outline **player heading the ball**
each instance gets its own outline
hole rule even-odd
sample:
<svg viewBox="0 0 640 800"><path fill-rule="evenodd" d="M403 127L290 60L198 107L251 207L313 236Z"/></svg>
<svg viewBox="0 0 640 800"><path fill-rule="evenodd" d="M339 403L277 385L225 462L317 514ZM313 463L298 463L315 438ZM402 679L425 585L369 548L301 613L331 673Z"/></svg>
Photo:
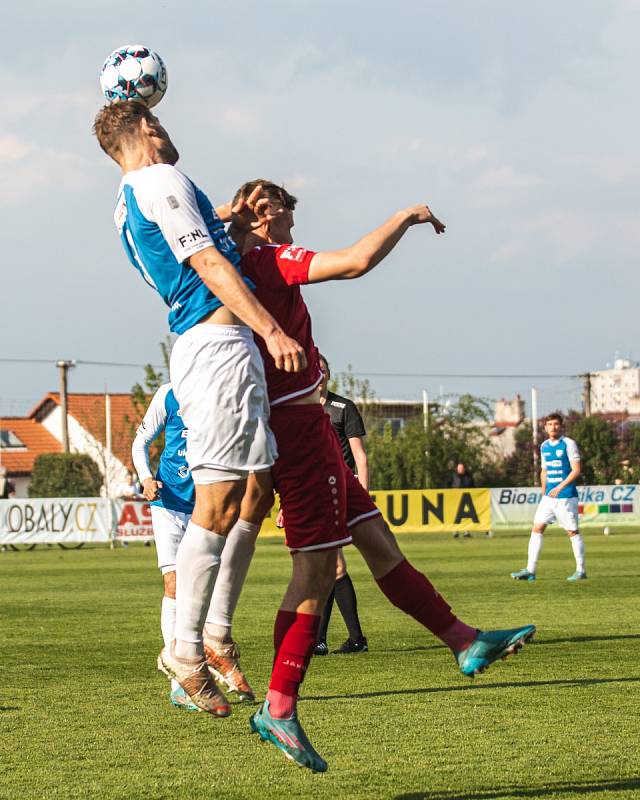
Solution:
<svg viewBox="0 0 640 800"><path fill-rule="evenodd" d="M135 100L105 106L96 117L94 131L103 150L121 167L122 178L117 195L115 221L126 253L132 265L169 306L169 328L179 335L171 354L170 379L188 434L186 458L196 490L195 507L176 558L176 642L162 651L162 663L168 674L179 682L194 703L207 712L225 717L231 709L209 674L204 652L203 628L227 535L236 523L249 472L267 476L278 452L268 422L269 410L263 364L251 330L262 336L278 368L296 373L307 365L304 352L257 300L238 270L240 257L206 195L175 166L180 155L167 132L145 103ZM259 190L234 208L236 225L252 227L260 214Z"/></svg>

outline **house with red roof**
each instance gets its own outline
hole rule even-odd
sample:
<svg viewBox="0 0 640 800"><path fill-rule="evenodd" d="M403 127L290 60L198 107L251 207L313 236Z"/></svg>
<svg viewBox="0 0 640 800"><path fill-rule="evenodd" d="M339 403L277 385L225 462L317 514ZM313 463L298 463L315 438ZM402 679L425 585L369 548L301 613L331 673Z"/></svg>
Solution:
<svg viewBox="0 0 640 800"><path fill-rule="evenodd" d="M67 414L70 452L86 453L92 457L105 477L105 493L114 494L115 487L124 481L127 471L131 469L131 444L140 419L130 394L87 394L73 393L68 395ZM6 476L16 486L16 497L27 497L35 458L42 453L58 453L63 451L62 413L59 393L51 392L44 396L26 417L0 417L0 467L4 468ZM107 449L107 439L112 443Z"/></svg>

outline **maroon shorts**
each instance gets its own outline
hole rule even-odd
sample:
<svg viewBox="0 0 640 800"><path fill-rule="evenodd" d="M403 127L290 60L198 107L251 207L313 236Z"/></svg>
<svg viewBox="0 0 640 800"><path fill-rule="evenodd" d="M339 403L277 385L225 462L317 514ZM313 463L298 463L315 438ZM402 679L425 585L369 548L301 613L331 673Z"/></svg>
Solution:
<svg viewBox="0 0 640 800"><path fill-rule="evenodd" d="M347 474L339 441L330 420L320 404L278 405L272 408L269 423L277 441L279 456L272 470L275 486L280 496L284 519L287 546L293 551L310 551L327 549L348 544L352 541L347 526Z"/></svg>
<svg viewBox="0 0 640 800"><path fill-rule="evenodd" d="M350 529L354 526L368 519L381 515L381 512L371 499L370 495L362 486L345 463L344 465L346 474L345 478L347 497L347 528Z"/></svg>

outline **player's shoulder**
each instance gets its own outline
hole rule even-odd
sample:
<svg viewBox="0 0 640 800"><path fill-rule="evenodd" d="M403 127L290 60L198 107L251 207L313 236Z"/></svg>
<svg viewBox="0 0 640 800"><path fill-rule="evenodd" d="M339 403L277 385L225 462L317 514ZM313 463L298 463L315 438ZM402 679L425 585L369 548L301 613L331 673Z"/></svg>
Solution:
<svg viewBox="0 0 640 800"><path fill-rule="evenodd" d="M277 251L280 246L276 244L266 243L254 247L242 256L242 261L248 263L254 263L262 261L274 261Z"/></svg>
<svg viewBox="0 0 640 800"><path fill-rule="evenodd" d="M163 384L157 389L152 398L150 403L150 407L158 408L159 407L166 407L168 396L173 396L172 387L170 382L168 382Z"/></svg>
<svg viewBox="0 0 640 800"><path fill-rule="evenodd" d="M253 248L242 256L241 261L241 268L244 274L261 284L271 286L274 280L279 273L277 261L277 253L279 245L265 243Z"/></svg>
<svg viewBox="0 0 640 800"><path fill-rule="evenodd" d="M163 191L169 192L172 187L183 189L194 186L188 177L174 166L169 164L154 164L127 173L122 177L121 188L129 187L135 196L137 201L144 203L146 199L158 198ZM165 195L167 200L171 204L170 195Z"/></svg>
<svg viewBox="0 0 640 800"><path fill-rule="evenodd" d="M562 440L564 443L567 450L570 451L577 452L579 449L576 441L569 437L563 435Z"/></svg>
<svg viewBox="0 0 640 800"><path fill-rule="evenodd" d="M327 397L327 404L335 408L340 409L345 409L351 401L347 398L343 397L332 392L328 392Z"/></svg>

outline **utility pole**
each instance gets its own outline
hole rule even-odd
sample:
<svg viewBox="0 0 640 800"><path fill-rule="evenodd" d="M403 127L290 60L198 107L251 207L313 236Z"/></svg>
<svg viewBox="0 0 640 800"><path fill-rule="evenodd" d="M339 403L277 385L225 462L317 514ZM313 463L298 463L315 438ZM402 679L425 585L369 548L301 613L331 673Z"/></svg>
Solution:
<svg viewBox="0 0 640 800"><path fill-rule="evenodd" d="M539 475L538 456L539 456L538 445L538 406L537 389L532 386L531 393L531 406L532 428L533 454L533 485L538 486Z"/></svg>
<svg viewBox="0 0 640 800"><path fill-rule="evenodd" d="M69 369L75 366L75 361L65 360L60 360L55 363L60 373L60 395L61 403L62 431L63 451L69 454L68 415L68 379L67 374Z"/></svg>
<svg viewBox="0 0 640 800"><path fill-rule="evenodd" d="M430 428L429 399L428 391L424 388L422 392L423 400L423 425L426 436L427 448L429 448ZM426 461L425 478L425 488L430 488L429 449L426 449L424 453Z"/></svg>
<svg viewBox="0 0 640 800"><path fill-rule="evenodd" d="M581 376L584 380L583 397L583 408L585 417L591 417L591 373L587 372Z"/></svg>

